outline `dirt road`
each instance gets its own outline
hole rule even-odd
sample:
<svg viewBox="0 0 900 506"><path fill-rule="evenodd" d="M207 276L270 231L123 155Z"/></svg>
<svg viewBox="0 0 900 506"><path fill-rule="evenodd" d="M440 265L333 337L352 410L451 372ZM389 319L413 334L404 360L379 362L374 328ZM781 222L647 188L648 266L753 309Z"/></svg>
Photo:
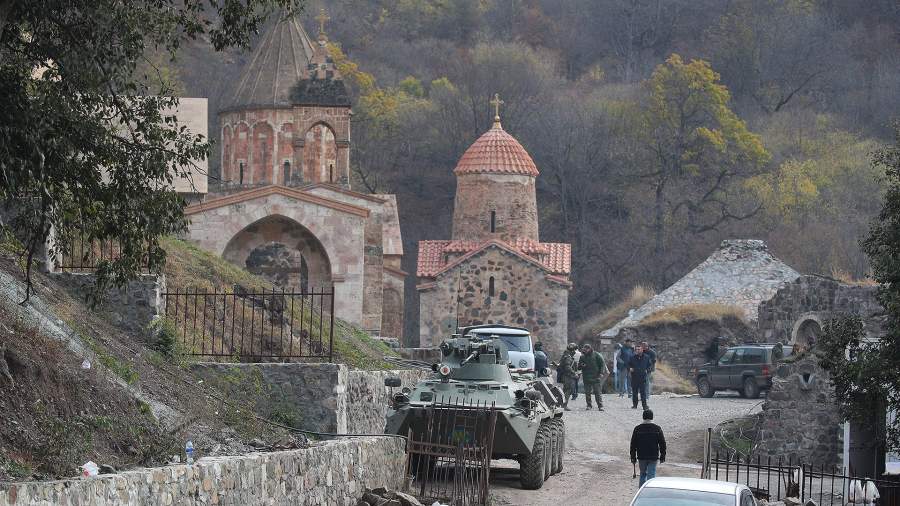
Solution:
<svg viewBox="0 0 900 506"><path fill-rule="evenodd" d="M638 488L638 479L632 479L632 466L627 455L633 426L641 421L641 409L631 409L630 399L620 398L612 393L604 396L605 411L585 411L585 397L581 396L569 406L574 410L566 413L567 436L564 469L560 474L551 477L539 491L521 490L518 479L518 465L513 461L496 461L492 467L491 492L495 505L599 506L626 506ZM666 463L659 465L657 476L698 476L704 430L721 421L757 411L761 404L761 400L748 400L737 397L718 397L707 399L697 397L670 397L663 394L650 398L650 407L654 410L655 420L663 429L667 439L669 452Z"/></svg>

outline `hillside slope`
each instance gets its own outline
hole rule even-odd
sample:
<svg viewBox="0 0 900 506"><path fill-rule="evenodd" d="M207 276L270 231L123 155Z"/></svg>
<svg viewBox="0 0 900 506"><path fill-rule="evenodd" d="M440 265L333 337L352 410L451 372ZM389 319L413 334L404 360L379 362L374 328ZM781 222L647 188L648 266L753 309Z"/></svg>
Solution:
<svg viewBox="0 0 900 506"><path fill-rule="evenodd" d="M0 413L0 480L43 479L79 475L79 466L89 460L119 469L163 463L183 453L184 442L191 438L199 454L209 455L247 452L250 440L285 441L289 434L250 415L255 386L247 384L247 398L229 398L225 404L219 391L195 378L188 369L189 358L182 355L166 356L150 348L146 334L133 335L89 307L80 295L72 293L56 277L34 273L35 294L23 305L24 288L15 256L0 246ZM229 289L238 284L247 288L266 288L265 281L176 239L164 241L170 259L165 269L170 288ZM354 367L389 368L380 358L391 352L360 330L336 320L335 331L336 360Z"/></svg>

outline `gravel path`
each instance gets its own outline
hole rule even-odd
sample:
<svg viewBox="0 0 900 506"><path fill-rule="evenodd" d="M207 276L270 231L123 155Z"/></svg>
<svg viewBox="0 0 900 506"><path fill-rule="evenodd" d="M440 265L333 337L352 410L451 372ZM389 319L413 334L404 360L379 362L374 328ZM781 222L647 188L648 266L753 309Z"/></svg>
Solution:
<svg viewBox="0 0 900 506"><path fill-rule="evenodd" d="M628 454L631 433L634 426L641 421L641 409L632 410L630 399L607 393L604 397L605 412L585 411L584 397L580 395L577 400L570 402L571 411L564 415L567 427L566 450L563 471L549 479L539 491L521 490L518 479L518 465L511 461L495 461L492 467L491 486L494 505L609 506L627 505L637 489L638 479L632 479L632 468ZM663 428L668 444L667 463L659 465L657 475L698 477L702 450L703 432L720 421L745 415L759 410L762 401L720 396L706 400L697 396L685 397L671 397L667 394L653 395L649 403L655 414L655 421Z"/></svg>

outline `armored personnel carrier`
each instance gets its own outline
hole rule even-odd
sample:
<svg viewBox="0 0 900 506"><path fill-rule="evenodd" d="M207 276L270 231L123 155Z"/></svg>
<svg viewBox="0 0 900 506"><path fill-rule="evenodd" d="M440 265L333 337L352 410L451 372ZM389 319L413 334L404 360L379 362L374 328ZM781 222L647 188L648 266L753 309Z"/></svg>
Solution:
<svg viewBox="0 0 900 506"><path fill-rule="evenodd" d="M467 335L456 335L440 344L442 362L431 367L434 373L430 378L421 381L413 388L394 394L387 417L385 433L409 436L411 441L430 441L434 449L442 443L453 443L473 436L462 434L462 422L457 421L455 413L474 410L496 414L494 427L485 428L492 459L513 459L519 461L521 485L527 489L539 489L548 477L562 470L565 438L565 427L562 418L563 391L545 378L536 378L533 372L521 372L510 364L507 346L498 336L487 336L471 333ZM428 472L433 457L424 452L421 456L411 454L411 474L415 474L421 466ZM445 416L440 420L453 420L447 423L436 422L435 412L454 412L452 417ZM389 388L399 386L399 378L389 378L384 382Z"/></svg>

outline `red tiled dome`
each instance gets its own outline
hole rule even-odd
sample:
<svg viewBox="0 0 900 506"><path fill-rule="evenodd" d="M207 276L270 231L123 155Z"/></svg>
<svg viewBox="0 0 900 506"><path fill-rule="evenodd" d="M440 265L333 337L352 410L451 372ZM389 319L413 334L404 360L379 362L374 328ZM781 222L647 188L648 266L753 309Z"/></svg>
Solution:
<svg viewBox="0 0 900 506"><path fill-rule="evenodd" d="M495 122L493 127L485 133L468 148L459 161L454 171L455 175L481 173L511 174L526 175L536 177L539 173L535 163L527 152L517 140L502 129L499 122Z"/></svg>

